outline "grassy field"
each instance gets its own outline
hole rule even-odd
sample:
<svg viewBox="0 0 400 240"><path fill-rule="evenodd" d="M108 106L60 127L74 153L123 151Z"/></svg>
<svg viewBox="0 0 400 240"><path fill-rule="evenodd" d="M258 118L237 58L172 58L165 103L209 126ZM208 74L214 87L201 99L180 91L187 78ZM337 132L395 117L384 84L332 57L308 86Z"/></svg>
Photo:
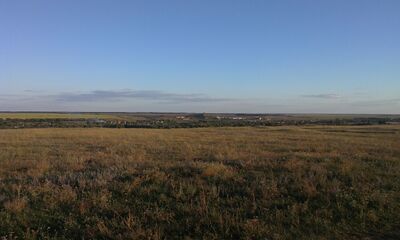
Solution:
<svg viewBox="0 0 400 240"><path fill-rule="evenodd" d="M400 239L400 126L326 127L307 127L219 128L159 130L155 129L38 129L0 130L0 238L9 239L238 239Z"/></svg>

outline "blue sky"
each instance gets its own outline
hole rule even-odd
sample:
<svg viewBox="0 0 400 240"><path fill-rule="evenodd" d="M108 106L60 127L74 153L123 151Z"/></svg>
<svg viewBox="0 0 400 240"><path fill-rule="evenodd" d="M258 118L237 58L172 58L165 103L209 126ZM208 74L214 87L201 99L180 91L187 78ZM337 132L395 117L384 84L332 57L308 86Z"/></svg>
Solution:
<svg viewBox="0 0 400 240"><path fill-rule="evenodd" d="M342 113L400 113L400 0L340 0L330 1L306 0L196 1L192 0L170 1L152 0L134 1L89 0L85 1L71 0L41 0L31 1L14 0L0 2L0 110L83 111L178 111L201 112L243 112Z"/></svg>

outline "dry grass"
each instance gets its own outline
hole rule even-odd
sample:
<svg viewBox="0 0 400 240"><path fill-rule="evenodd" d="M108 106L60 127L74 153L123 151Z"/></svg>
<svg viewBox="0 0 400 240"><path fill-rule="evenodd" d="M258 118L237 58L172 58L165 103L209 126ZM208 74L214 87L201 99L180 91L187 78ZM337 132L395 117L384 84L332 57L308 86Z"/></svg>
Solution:
<svg viewBox="0 0 400 240"><path fill-rule="evenodd" d="M336 239L400 239L400 126L365 126L361 127L282 127L260 128L215 128L160 130L140 129L44 129L0 130L0 238L11 239L111 239Z"/></svg>

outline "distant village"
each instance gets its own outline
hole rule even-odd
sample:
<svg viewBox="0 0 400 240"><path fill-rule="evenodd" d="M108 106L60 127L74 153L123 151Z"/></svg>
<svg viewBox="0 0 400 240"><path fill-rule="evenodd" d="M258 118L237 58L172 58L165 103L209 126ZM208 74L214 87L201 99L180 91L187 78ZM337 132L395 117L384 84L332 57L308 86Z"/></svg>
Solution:
<svg viewBox="0 0 400 240"><path fill-rule="evenodd" d="M110 115L115 117L115 119L111 118L104 119L100 118L95 118L83 119L85 118L69 119L58 118L54 119L20 119L0 118L0 128L58 128L79 127L128 128L183 128L206 127L224 127L247 126L273 126L296 125L362 125L389 124L391 125L400 124L400 115L373 115L357 116L345 115L341 116L331 115L317 115L261 114L223 114L195 113L191 114L169 113L157 113L127 114L123 115L115 113Z"/></svg>

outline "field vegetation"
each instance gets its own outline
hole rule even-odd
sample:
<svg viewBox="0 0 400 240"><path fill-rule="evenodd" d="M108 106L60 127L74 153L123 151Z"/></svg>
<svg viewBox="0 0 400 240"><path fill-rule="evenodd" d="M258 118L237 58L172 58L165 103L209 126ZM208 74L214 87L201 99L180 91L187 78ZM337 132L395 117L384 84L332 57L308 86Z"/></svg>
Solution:
<svg viewBox="0 0 400 240"><path fill-rule="evenodd" d="M82 129L0 129L0 238L7 239L400 239L400 126L306 126L214 128L188 129Z"/></svg>
<svg viewBox="0 0 400 240"><path fill-rule="evenodd" d="M400 125L400 115L359 115L343 114L339 115L327 114L270 114L210 113L111 113L74 113L68 112L64 113L14 112L0 112L0 129L42 128L156 128L160 129L171 128L189 128L212 127L252 127L283 126L330 125L334 126L345 125L382 125L386 124L395 125Z"/></svg>

